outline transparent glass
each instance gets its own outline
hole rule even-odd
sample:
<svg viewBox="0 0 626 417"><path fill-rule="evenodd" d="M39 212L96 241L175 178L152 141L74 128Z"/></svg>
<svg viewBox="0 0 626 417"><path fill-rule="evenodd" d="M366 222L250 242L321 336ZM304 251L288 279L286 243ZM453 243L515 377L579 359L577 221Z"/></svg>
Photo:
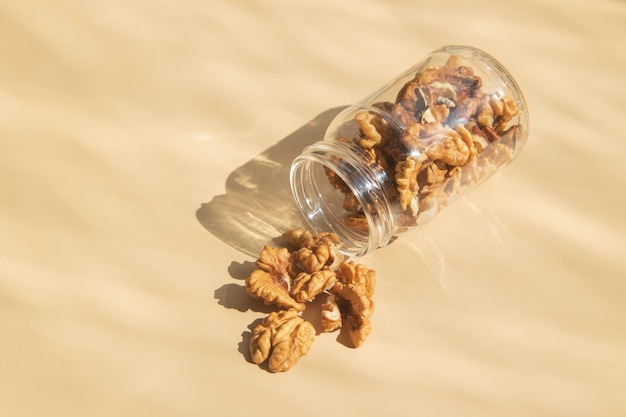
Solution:
<svg viewBox="0 0 626 417"><path fill-rule="evenodd" d="M527 139L529 122L526 103L518 86L506 69L490 55L476 48L465 46L446 46L429 54L421 61L378 90L338 114L328 127L324 139L305 148L292 164L290 181L294 199L313 232L330 231L338 234L344 245L344 253L351 256L361 256L388 244L397 236L434 219L440 211L456 198L467 193L492 174L508 164L518 155Z"/></svg>

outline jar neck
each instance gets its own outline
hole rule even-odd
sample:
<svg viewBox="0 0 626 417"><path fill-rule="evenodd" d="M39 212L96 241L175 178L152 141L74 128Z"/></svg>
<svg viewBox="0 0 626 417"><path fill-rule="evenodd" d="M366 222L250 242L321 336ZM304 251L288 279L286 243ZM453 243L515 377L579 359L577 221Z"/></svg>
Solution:
<svg viewBox="0 0 626 417"><path fill-rule="evenodd" d="M342 252L349 256L362 256L380 247L385 246L391 241L395 231L395 223L391 204L385 192L385 184L388 180L385 172L374 168L368 163L363 149L353 143L339 140L326 140L309 145L292 163L290 177L292 192L297 205L311 229L317 233L325 231L336 233L343 243ZM362 227L355 227L346 223L346 217L349 213L344 208L345 194L332 185L328 176L328 171L336 174L351 191L363 214L359 219Z"/></svg>

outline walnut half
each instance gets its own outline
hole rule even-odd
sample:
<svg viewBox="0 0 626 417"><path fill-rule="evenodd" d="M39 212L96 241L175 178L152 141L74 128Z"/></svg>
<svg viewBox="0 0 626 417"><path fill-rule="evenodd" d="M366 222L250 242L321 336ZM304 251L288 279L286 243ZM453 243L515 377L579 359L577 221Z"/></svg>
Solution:
<svg viewBox="0 0 626 417"><path fill-rule="evenodd" d="M299 268L311 274L324 269L329 269L334 270L343 259L343 255L339 252L341 245L339 238L335 233L327 232L323 232L315 235L307 231L299 229L295 229L284 233L282 236L285 241L298 249L295 253Z"/></svg>
<svg viewBox="0 0 626 417"><path fill-rule="evenodd" d="M292 279L289 272L292 268L291 263L291 255L286 248L279 249L267 246L265 246L262 251L259 258L256 263L259 269L252 272L247 278L245 283L247 292L254 298L262 299L267 304L276 304L282 307L288 308L292 308L298 311L304 311L305 305L295 300L290 294Z"/></svg>
<svg viewBox="0 0 626 417"><path fill-rule="evenodd" d="M297 275L293 282L292 294L295 299L300 302L312 301L316 296L329 289L332 288L336 281L336 275L334 271L328 269L324 269L310 274L306 272L302 272Z"/></svg>
<svg viewBox="0 0 626 417"><path fill-rule="evenodd" d="M342 321L341 312L336 302L333 294L329 294L325 302L321 306L321 321L322 327L324 332L332 332L342 327Z"/></svg>
<svg viewBox="0 0 626 417"><path fill-rule="evenodd" d="M257 364L263 364L267 359L270 372L283 372L288 370L297 363L300 358L308 353L315 337L315 329L313 325L299 316L295 309L290 309L270 313L260 324L255 327L250 343L250 350L252 361Z"/></svg>
<svg viewBox="0 0 626 417"><path fill-rule="evenodd" d="M321 320L324 331L333 331L340 327L346 328L351 341L354 347L358 347L364 343L371 331L371 324L370 319L374 310L374 302L372 298L375 290L376 276L374 271L362 265L350 261L341 263L337 271L337 281L331 290L331 295L322 306ZM338 311L342 322L338 321Z"/></svg>

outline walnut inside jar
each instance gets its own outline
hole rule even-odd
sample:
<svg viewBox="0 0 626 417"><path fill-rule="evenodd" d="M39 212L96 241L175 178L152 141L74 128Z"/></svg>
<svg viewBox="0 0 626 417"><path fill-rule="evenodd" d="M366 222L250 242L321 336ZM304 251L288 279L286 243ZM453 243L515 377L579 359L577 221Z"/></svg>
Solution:
<svg viewBox="0 0 626 417"><path fill-rule="evenodd" d="M486 91L481 78L469 65L463 65L459 57L452 55L444 65L422 69L398 91L395 101L374 103L371 110L361 110L353 116L360 133L351 139L368 156L370 168L386 173L385 191L395 208L399 227L421 224L423 215L430 217L447 205L451 198L476 184L513 157L513 148L522 128L515 117L520 113L514 100L495 92ZM350 228L366 230L368 226L364 211L349 188L332 171L327 170L329 181L344 194L345 224Z"/></svg>

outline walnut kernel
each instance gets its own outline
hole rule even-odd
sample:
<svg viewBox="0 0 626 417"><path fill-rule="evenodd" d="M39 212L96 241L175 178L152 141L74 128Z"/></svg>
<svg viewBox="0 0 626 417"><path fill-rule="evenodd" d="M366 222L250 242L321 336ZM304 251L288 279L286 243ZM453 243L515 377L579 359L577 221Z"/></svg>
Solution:
<svg viewBox="0 0 626 417"><path fill-rule="evenodd" d="M342 317L342 327L347 328L348 334L354 347L358 347L363 344L368 336L371 332L371 323L370 319L374 310L374 302L372 298L374 293L376 278L375 272L363 265L350 261L341 263L337 271L337 281L331 290ZM332 311L332 305L328 309L322 311Z"/></svg>
<svg viewBox="0 0 626 417"><path fill-rule="evenodd" d="M312 273L302 272L296 276L293 283L293 287L291 292L296 300L300 302L310 301L323 292L332 288L336 281L336 274L331 269L325 269Z"/></svg>
<svg viewBox="0 0 626 417"><path fill-rule="evenodd" d="M315 328L311 323L298 316L298 311L290 309L271 313L254 329L250 343L250 350L252 361L257 364L261 364L268 360L269 370L273 372L283 372L289 370L300 358L308 353L315 336Z"/></svg>
<svg viewBox="0 0 626 417"><path fill-rule="evenodd" d="M267 304L276 304L282 307L288 308L292 308L298 311L303 311L305 307L304 304L298 302L291 297L290 292L292 280L289 271L293 268L289 251L285 248L279 249L265 246L262 251L259 258L256 263L259 268L251 273L247 278L245 283L247 292L252 296L263 300Z"/></svg>

